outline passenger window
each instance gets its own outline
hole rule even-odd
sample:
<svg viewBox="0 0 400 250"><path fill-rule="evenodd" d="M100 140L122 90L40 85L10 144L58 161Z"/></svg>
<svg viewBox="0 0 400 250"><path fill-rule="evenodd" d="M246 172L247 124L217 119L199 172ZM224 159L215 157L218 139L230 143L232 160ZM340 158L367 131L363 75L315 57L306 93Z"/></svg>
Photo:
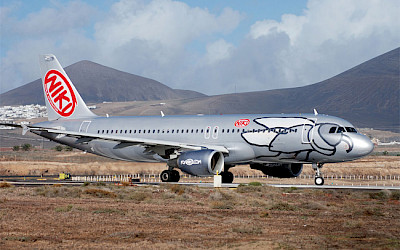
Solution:
<svg viewBox="0 0 400 250"><path fill-rule="evenodd" d="M100 132L100 130L98 130L98 135Z"/></svg>
<svg viewBox="0 0 400 250"><path fill-rule="evenodd" d="M102 130L103 135L104 134L104 130Z"/></svg>
<svg viewBox="0 0 400 250"><path fill-rule="evenodd" d="M336 132L336 128L338 127L331 127L329 131L329 133L335 133Z"/></svg>
<svg viewBox="0 0 400 250"><path fill-rule="evenodd" d="M155 130L153 130L153 135L155 132Z"/></svg>
<svg viewBox="0 0 400 250"><path fill-rule="evenodd" d="M223 128L221 132L224 133L224 129Z"/></svg>
<svg viewBox="0 0 400 250"><path fill-rule="evenodd" d="M113 130L111 130L111 133L113 133Z"/></svg>
<svg viewBox="0 0 400 250"><path fill-rule="evenodd" d="M204 129L201 129L201 133L205 132L204 131Z"/></svg>

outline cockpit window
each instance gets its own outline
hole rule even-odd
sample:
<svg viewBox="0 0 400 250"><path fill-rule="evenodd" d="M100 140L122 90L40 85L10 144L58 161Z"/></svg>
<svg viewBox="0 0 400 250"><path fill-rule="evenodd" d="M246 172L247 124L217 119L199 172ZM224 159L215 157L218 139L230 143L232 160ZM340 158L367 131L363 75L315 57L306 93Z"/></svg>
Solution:
<svg viewBox="0 0 400 250"><path fill-rule="evenodd" d="M336 128L338 127L331 127L329 131L329 133L335 133L336 132Z"/></svg>
<svg viewBox="0 0 400 250"><path fill-rule="evenodd" d="M339 127L337 131L337 133L339 133L346 132L344 128L345 127Z"/></svg>
<svg viewBox="0 0 400 250"><path fill-rule="evenodd" d="M356 133L357 133L357 130L355 128L351 127L346 127L347 132Z"/></svg>

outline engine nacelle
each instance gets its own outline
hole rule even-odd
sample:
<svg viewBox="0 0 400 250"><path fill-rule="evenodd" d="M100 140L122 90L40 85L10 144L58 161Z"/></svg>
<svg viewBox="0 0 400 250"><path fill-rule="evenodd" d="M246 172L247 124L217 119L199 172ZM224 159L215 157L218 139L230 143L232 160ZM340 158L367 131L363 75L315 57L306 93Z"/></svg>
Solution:
<svg viewBox="0 0 400 250"><path fill-rule="evenodd" d="M288 163L280 164L282 163L263 164L253 163L255 164L250 164L251 169L256 169L261 171L266 175L281 178L290 178L299 176L302 172L303 164L299 163Z"/></svg>
<svg viewBox="0 0 400 250"><path fill-rule="evenodd" d="M224 165L224 157L222 153L217 151L211 150L201 150L197 151L190 151L182 153L177 159L177 167L183 171L189 174L197 176L210 176L214 175L223 171Z"/></svg>

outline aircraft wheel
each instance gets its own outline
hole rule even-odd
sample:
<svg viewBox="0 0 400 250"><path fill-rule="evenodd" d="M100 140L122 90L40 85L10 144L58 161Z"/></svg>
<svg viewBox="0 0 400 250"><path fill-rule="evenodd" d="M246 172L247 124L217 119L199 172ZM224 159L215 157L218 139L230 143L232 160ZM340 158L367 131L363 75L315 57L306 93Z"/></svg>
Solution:
<svg viewBox="0 0 400 250"><path fill-rule="evenodd" d="M225 171L221 173L222 179L222 183L232 183L234 178L234 175L230 172L225 172Z"/></svg>
<svg viewBox="0 0 400 250"><path fill-rule="evenodd" d="M322 177L315 177L315 181L314 179L315 184L320 186L324 184L324 178Z"/></svg>
<svg viewBox="0 0 400 250"><path fill-rule="evenodd" d="M165 170L160 174L160 178L162 182L170 182L171 180L172 175L171 171L167 170Z"/></svg>
<svg viewBox="0 0 400 250"><path fill-rule="evenodd" d="M171 181L174 182L179 182L180 178L180 175L178 171L176 170L172 170L171 173L171 178L172 176Z"/></svg>

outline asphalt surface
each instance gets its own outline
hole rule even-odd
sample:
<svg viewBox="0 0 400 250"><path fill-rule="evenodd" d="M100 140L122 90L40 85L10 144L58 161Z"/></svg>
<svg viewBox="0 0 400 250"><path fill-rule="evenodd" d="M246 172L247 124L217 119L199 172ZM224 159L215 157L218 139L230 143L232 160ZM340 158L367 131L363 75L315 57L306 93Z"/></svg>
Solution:
<svg viewBox="0 0 400 250"><path fill-rule="evenodd" d="M84 184L85 182L81 181L59 180L58 176L0 176L0 182L6 182L13 185L20 186L29 186L52 185L70 185L79 186ZM265 184L268 186L283 188L313 189L338 189L361 190L400 190L400 186L394 186L363 185L341 185L343 186L335 185L325 185L321 186L313 185L304 185L282 184ZM199 183L200 182L184 182L177 182L175 183L169 183L171 184L188 185L192 186L207 187L212 188L214 183L206 182L208 183L203 182ZM132 185L155 185L166 184L161 182L132 182L131 186ZM240 184L232 183L230 184L222 184L222 188L236 188ZM120 182L107 182L117 184Z"/></svg>

